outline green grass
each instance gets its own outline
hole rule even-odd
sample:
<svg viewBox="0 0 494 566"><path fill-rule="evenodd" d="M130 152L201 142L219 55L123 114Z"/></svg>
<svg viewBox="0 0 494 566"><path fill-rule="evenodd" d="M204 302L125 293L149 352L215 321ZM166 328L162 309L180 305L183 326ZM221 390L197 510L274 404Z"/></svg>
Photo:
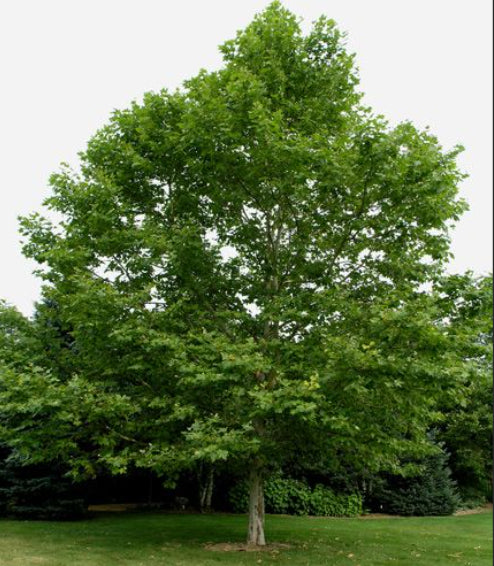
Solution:
<svg viewBox="0 0 494 566"><path fill-rule="evenodd" d="M226 564L238 566L264 564L355 566L415 565L430 566L455 565L490 566L492 562L491 540L492 526L492 513L439 518L339 519L269 516L266 523L268 542L291 543L292 548L260 552L223 552L204 549L205 543L244 542L246 527L246 516L218 514L210 515L175 515L154 513L124 514L105 514L91 520L66 523L0 520L0 565L95 566L131 565L136 566L203 566Z"/></svg>

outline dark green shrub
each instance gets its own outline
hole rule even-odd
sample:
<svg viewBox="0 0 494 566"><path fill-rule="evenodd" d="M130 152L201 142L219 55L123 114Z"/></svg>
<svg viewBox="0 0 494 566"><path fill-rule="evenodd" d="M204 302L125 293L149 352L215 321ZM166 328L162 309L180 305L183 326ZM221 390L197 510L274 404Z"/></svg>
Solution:
<svg viewBox="0 0 494 566"><path fill-rule="evenodd" d="M249 497L248 490L248 485L246 481L239 481L229 490L228 495L228 501L232 511L235 513L242 513L247 512L248 508Z"/></svg>
<svg viewBox="0 0 494 566"><path fill-rule="evenodd" d="M482 491L479 486L469 487L458 485L458 489L460 497L460 509L474 509L483 506L487 503L492 501L492 489L488 486Z"/></svg>
<svg viewBox="0 0 494 566"><path fill-rule="evenodd" d="M386 513L409 516L444 515L451 515L460 505L460 499L455 483L451 477L451 472L447 465L447 454L442 452L424 459L422 473L412 477L384 476L381 483L377 485L372 495L372 506L374 510Z"/></svg>
<svg viewBox="0 0 494 566"><path fill-rule="evenodd" d="M53 467L38 465L23 466L14 460L5 459L0 459L0 515L23 519L62 520L71 520L85 517L87 510L87 505L80 486L75 486L64 477L59 469Z"/></svg>
<svg viewBox="0 0 494 566"><path fill-rule="evenodd" d="M340 517L345 516L349 517L354 516L359 516L362 512L362 497L358 494L344 495L336 494L328 488L322 485L316 485L311 494L311 501L310 514L314 515Z"/></svg>
<svg viewBox="0 0 494 566"><path fill-rule="evenodd" d="M358 494L346 495L339 495L323 485L318 485L312 490L304 481L286 478L276 477L267 480L265 484L265 504L266 512L276 514L336 516L358 516L362 511L362 499ZM248 507L248 487L247 482L241 481L230 490L229 499L234 512L246 512Z"/></svg>
<svg viewBox="0 0 494 566"><path fill-rule="evenodd" d="M274 478L267 481L265 487L265 503L267 512L277 514L308 515L310 512L311 492L309 486L303 482L295 479Z"/></svg>

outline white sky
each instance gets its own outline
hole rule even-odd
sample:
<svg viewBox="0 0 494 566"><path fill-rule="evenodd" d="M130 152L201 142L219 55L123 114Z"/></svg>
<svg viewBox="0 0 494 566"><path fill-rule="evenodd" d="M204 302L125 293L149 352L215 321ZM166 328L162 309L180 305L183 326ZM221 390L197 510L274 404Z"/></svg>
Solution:
<svg viewBox="0 0 494 566"><path fill-rule="evenodd" d="M216 47L249 23L254 15L269 4L269 0L13 0L0 3L0 210L1 264L0 296L29 315L39 295L40 283L31 273L35 265L21 255L16 216L40 209L42 200L48 195L47 178L62 161L77 164L77 152L84 148L89 137L105 123L112 109L126 107L146 91L175 87L202 68L213 70L222 64ZM394 123L410 118L419 128L428 125L447 149L459 142L466 147L459 164L470 176L460 190L471 206L454 232L452 272L470 269L480 274L492 270L492 39L492 0L285 0L284 5L303 19L305 30L321 13L335 19L341 29L348 32L348 48L356 53L366 103Z"/></svg>

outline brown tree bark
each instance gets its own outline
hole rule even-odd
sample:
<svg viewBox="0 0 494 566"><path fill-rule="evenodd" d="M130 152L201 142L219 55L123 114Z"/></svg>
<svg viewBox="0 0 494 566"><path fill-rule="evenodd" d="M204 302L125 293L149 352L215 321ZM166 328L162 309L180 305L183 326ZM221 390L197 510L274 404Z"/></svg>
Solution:
<svg viewBox="0 0 494 566"><path fill-rule="evenodd" d="M266 545L264 531L264 495L262 474L257 466L253 466L250 473L249 483L250 487L249 506L249 521L247 543L262 546Z"/></svg>

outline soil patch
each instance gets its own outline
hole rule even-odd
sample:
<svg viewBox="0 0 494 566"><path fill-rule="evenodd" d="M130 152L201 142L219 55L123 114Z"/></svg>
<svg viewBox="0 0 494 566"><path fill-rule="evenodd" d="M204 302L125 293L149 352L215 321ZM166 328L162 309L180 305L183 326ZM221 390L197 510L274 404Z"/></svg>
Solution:
<svg viewBox="0 0 494 566"><path fill-rule="evenodd" d="M493 508L493 503L489 503L482 506L475 508L471 509L467 509L456 511L453 515L455 516L470 515L489 512L492 512ZM403 516L397 515L393 515L378 513L371 513L363 515L357 517L362 520L371 519L392 519L403 518Z"/></svg>
<svg viewBox="0 0 494 566"><path fill-rule="evenodd" d="M125 512L125 511L138 509L141 507L143 507L138 504L128 503L113 503L107 504L88 505L88 511L93 512Z"/></svg>
<svg viewBox="0 0 494 566"><path fill-rule="evenodd" d="M267 544L263 546L253 545L255 544L239 543L219 543L215 544L207 544L203 547L207 550L223 552L266 552L277 553L282 550L286 550L291 548L291 545L282 543L277 543Z"/></svg>
<svg viewBox="0 0 494 566"><path fill-rule="evenodd" d="M394 515L379 513L368 513L370 514L361 515L357 518L362 520L371 519L386 519L394 518L398 518L402 517L398 515Z"/></svg>
<svg viewBox="0 0 494 566"><path fill-rule="evenodd" d="M469 515L481 513L488 512L493 510L493 505L494 504L490 503L483 506L471 509L466 509L458 511L453 514L456 516Z"/></svg>

